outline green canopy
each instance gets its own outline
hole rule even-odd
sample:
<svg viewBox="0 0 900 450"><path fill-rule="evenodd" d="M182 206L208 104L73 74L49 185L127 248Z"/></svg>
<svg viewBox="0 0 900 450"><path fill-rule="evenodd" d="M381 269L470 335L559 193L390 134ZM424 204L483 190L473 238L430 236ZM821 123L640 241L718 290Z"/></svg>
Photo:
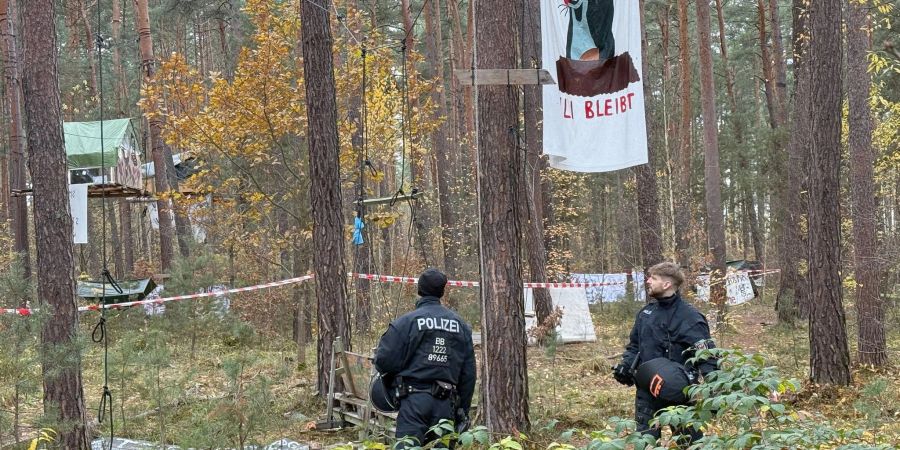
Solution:
<svg viewBox="0 0 900 450"><path fill-rule="evenodd" d="M103 142L102 149L103 155L101 161L100 130L101 121L83 122L64 122L64 137L69 169L99 167L103 166L112 167L116 165L118 158L118 148L125 142L130 141L130 145L136 145L136 141L130 118L103 120Z"/></svg>

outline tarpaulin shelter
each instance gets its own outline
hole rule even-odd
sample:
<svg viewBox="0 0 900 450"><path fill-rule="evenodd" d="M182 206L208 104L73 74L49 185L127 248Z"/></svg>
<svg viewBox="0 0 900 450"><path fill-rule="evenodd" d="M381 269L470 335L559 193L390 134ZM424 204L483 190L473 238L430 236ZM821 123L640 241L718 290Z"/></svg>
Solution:
<svg viewBox="0 0 900 450"><path fill-rule="evenodd" d="M83 122L67 122L63 123L65 144L69 173L69 183L74 184L93 184L89 191L89 196L110 195L119 195L130 196L142 194L141 158L140 143L130 118L106 120L102 121L102 138L101 134L101 121ZM105 180L102 172L105 167Z"/></svg>

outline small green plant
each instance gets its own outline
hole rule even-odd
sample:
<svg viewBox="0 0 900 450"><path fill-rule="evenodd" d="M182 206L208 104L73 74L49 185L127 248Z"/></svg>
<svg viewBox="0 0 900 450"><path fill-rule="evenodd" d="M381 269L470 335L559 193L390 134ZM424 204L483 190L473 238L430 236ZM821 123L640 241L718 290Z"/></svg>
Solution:
<svg viewBox="0 0 900 450"><path fill-rule="evenodd" d="M818 448L846 448L850 446L869 445L864 448L883 449L891 448L885 443L863 441L867 437L865 430L836 428L822 418L803 419L787 405L777 400L785 394L799 390L799 380L781 378L773 367L766 366L764 357L754 354L748 355L736 350L712 349L698 352L694 360L717 357L720 369L710 374L702 384L687 387L687 392L694 401L692 405L667 408L650 423L680 429L692 427L705 430L706 436L688 445L680 435L675 437L675 442L689 449L752 449L757 450L791 448L811 449Z"/></svg>

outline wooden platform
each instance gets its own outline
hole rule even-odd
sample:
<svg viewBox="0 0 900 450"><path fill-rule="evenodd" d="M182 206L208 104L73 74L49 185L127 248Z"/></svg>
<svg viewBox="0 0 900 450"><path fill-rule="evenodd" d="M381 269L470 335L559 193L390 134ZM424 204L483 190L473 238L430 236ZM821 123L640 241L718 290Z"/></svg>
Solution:
<svg viewBox="0 0 900 450"><path fill-rule="evenodd" d="M108 184L92 184L88 186L88 198L129 198L140 197L153 199L154 195L150 192L145 190L117 184L106 183ZM33 195L33 189L24 189L22 190L11 190L10 195L14 197L29 195Z"/></svg>

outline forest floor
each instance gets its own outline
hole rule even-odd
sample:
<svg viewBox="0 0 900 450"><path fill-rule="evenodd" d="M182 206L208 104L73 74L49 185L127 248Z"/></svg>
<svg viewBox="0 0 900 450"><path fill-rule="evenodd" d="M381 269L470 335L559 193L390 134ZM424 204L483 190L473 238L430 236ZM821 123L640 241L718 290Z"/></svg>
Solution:
<svg viewBox="0 0 900 450"><path fill-rule="evenodd" d="M140 331L111 342L109 385L114 394L116 436L204 448L237 447L241 442L268 443L283 437L317 447L359 439L357 430L347 429L332 431L315 430L312 425L324 416L324 402L315 395L314 366L295 364L296 349L290 341L248 333L246 326L231 324L206 333L200 328L193 345L184 328L171 330L177 337L147 328L147 320L138 312L123 316L121 330ZM528 348L531 431L529 437L536 447L545 447L567 429L593 430L603 428L611 417L632 417L634 388L622 387L609 374L625 342L639 304L608 303L592 306L597 342ZM900 378L893 369L874 370L854 365L851 387L822 389L803 380L801 391L790 400L800 416L820 414L830 422L900 439ZM718 345L763 355L783 376L806 380L808 372L808 330L805 325L793 328L778 325L771 298L764 298L730 309L725 330L714 335ZM103 385L102 346L86 345L83 366L85 393L89 417L94 417ZM887 312L891 368L900 367L900 312L896 306ZM31 396L24 398L24 423L35 424L40 410L39 381ZM855 347L856 324L852 307L848 307L848 331L852 351ZM307 361L315 362L315 346L307 348ZM36 429L26 429L26 437L34 437ZM371 335L363 340L367 345L378 337ZM92 324L82 324L86 336Z"/></svg>

